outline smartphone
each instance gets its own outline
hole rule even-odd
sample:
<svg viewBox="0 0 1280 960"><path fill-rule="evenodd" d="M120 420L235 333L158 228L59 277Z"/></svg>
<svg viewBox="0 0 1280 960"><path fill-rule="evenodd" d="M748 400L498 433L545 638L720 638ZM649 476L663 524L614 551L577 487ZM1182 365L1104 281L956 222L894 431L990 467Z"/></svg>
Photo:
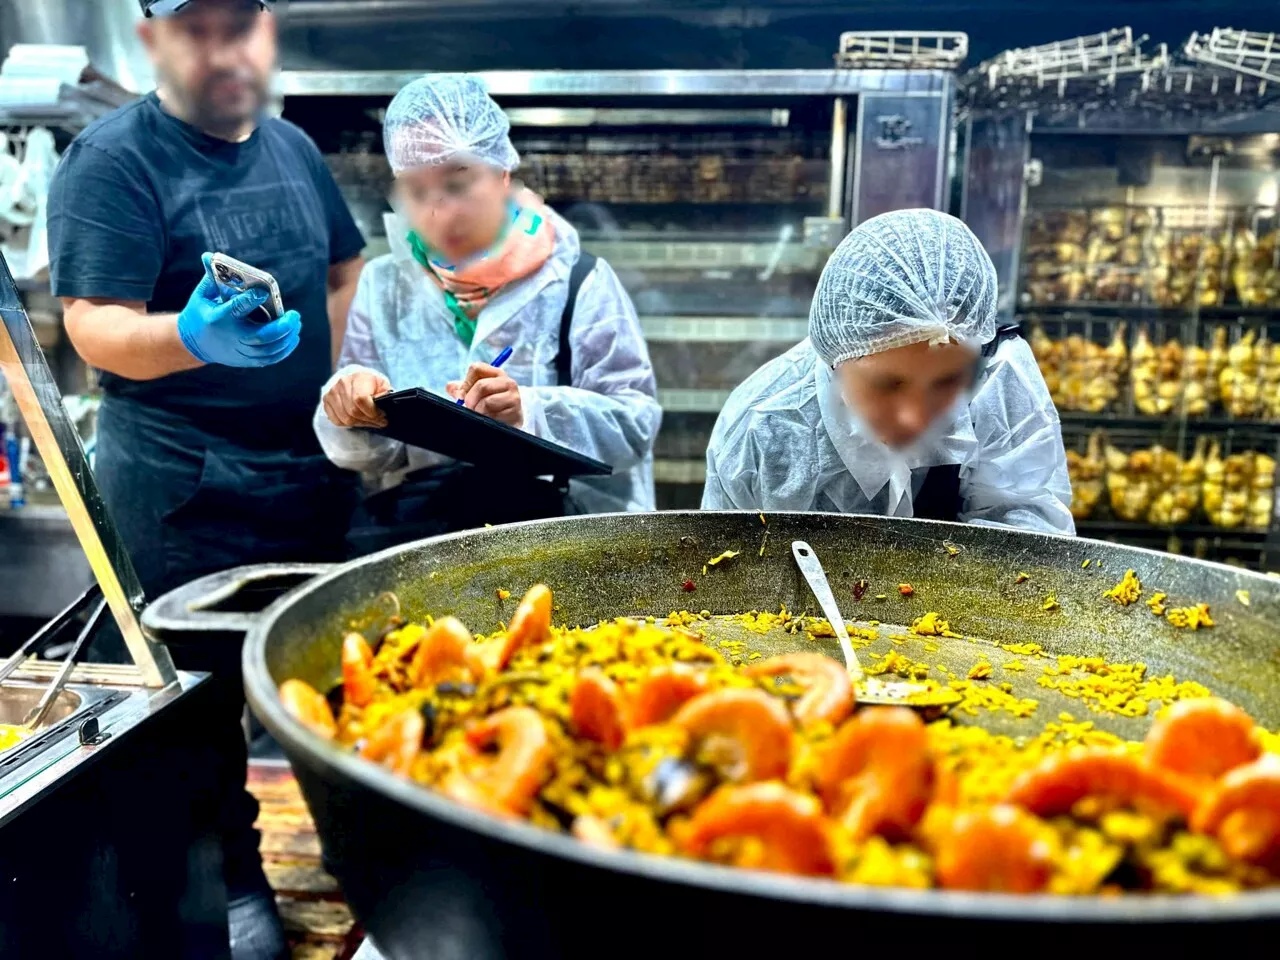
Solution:
<svg viewBox="0 0 1280 960"><path fill-rule="evenodd" d="M250 318L263 324L279 318L285 313L277 282L272 275L217 251L211 258L211 267L221 298L226 301L249 289L260 288L267 291L268 298Z"/></svg>

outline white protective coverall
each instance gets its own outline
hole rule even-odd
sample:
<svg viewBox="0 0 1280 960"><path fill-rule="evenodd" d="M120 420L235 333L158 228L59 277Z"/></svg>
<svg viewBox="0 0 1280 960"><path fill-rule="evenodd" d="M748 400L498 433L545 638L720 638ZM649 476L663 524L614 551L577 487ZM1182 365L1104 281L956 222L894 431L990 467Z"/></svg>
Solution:
<svg viewBox="0 0 1280 960"><path fill-rule="evenodd" d="M1070 486L1058 415L1027 343L1019 337L1002 339L992 356L981 358L975 386L908 448L892 448L880 442L844 402L834 370L839 364L886 349L922 342L960 342L977 350L995 338L996 277L991 261L971 232L959 221L935 211L915 210L885 214L856 227L832 255L819 282L810 314L810 338L759 369L732 393L717 422L708 451L703 509L808 510L910 517L928 468L958 464L962 506L956 520L1071 535Z"/></svg>

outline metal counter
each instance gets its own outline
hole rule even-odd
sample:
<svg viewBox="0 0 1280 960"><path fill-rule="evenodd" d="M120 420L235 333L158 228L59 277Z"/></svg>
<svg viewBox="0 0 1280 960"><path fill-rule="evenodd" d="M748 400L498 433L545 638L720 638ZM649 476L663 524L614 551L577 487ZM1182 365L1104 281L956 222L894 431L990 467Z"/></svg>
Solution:
<svg viewBox="0 0 1280 960"><path fill-rule="evenodd" d="M10 819L64 777L74 777L78 769L95 758L98 748L114 738L122 738L200 682L199 676L183 675L175 685L159 689L128 684L128 669L89 665L76 668L48 727L22 743L0 753L0 831ZM48 683L45 675L57 664L47 664L34 668L24 668L0 688L0 723L18 723Z"/></svg>
<svg viewBox="0 0 1280 960"><path fill-rule="evenodd" d="M215 692L204 675L181 674L175 682L161 689L139 686L133 667L84 666L76 668L63 722L0 755L0 957L92 957L102 960L135 960L140 957L228 958L229 940L217 821L220 795L216 787L219 747L206 722ZM19 676L44 682L56 664L44 664Z"/></svg>

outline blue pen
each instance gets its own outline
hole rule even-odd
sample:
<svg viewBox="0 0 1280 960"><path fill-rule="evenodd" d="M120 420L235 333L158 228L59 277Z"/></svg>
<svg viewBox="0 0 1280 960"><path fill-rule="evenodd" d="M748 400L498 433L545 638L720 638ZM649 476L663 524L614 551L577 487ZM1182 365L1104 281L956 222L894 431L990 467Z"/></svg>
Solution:
<svg viewBox="0 0 1280 960"><path fill-rule="evenodd" d="M502 365L509 360L513 353L513 348L507 345L494 360L491 365L493 368L501 368ZM456 404L461 406L465 405L465 398L456 400Z"/></svg>

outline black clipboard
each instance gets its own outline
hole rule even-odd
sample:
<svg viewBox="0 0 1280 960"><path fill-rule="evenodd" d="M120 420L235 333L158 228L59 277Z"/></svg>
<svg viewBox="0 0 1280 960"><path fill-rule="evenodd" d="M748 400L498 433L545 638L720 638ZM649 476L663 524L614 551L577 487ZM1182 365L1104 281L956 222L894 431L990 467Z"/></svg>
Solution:
<svg viewBox="0 0 1280 960"><path fill-rule="evenodd" d="M535 477L602 476L612 474L612 469L604 463L502 423L421 388L412 388L379 396L374 402L387 418L388 425L379 432L409 445L430 450L475 466L500 468L508 472Z"/></svg>

